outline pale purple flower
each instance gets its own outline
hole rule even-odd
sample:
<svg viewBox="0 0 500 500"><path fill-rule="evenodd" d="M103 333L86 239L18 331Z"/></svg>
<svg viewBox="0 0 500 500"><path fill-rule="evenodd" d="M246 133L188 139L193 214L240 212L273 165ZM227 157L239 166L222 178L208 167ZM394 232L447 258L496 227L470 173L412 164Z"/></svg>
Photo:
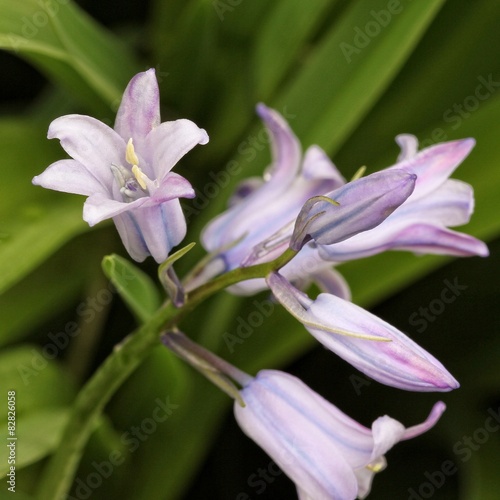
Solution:
<svg viewBox="0 0 500 500"><path fill-rule="evenodd" d="M188 181L171 170L180 159L197 144L205 144L209 141L206 132L190 121L184 119L160 123L159 91L154 70L150 69L133 77L125 91L117 114L114 129L92 117L80 115L67 115L54 120L49 127L48 138L58 138L62 146L72 159L61 160L52 164L40 175L33 178L33 183L50 189L89 196L84 204L83 219L92 226L106 219L112 218L128 252L136 261L142 261L150 254L158 262L164 261L173 247L182 241L186 233L186 223L178 198L191 198L195 196L194 190Z"/></svg>
<svg viewBox="0 0 500 500"><path fill-rule="evenodd" d="M303 206L310 198L320 195L327 195L341 205L335 206L323 201L313 205L308 213L304 213L305 235L324 243L341 241L361 231L373 228L383 220L411 194L416 179L414 174L401 171L380 172L347 184L323 151L318 146L311 146L302 158L300 144L284 119L276 112L260 104L257 109L271 135L273 162L264 175L264 180L251 179L243 184L233 197L230 208L211 222L203 231L202 240L204 247L215 256L202 278L206 279L220 272L272 260L288 248L294 235L293 247L302 247L302 241L297 241L297 228L294 234L294 224ZM320 212L325 212L320 218L313 217Z"/></svg>
<svg viewBox="0 0 500 500"><path fill-rule="evenodd" d="M403 333L384 321L353 303L331 294L321 293L314 301L290 284L284 277L278 274L271 274L267 279L268 285L276 298L292 315L298 319L319 342L365 374L381 383L406 390L417 391L449 391L459 387L458 383L440 362Z"/></svg>
<svg viewBox="0 0 500 500"><path fill-rule="evenodd" d="M364 427L313 391L299 379L283 372L271 370L263 370L240 391L245 407L235 403L234 408L235 417L242 430L261 447L296 484L300 499L327 500L348 500L367 497L374 475L387 466L384 454L398 442L416 437L434 426L446 408L443 402L436 403L427 419L421 424L408 428L389 416L380 417L373 422L371 429Z"/></svg>
<svg viewBox="0 0 500 500"><path fill-rule="evenodd" d="M250 257L252 252L260 243L274 235L276 239L267 250L266 257L270 259L282 253L283 243L285 250L292 233L294 221L306 200L318 194L324 194L344 184L344 180L323 151L317 146L310 147L302 157L300 144L284 119L279 113L260 104L256 110L266 126L271 138L272 153L273 161L266 171L263 179L246 180L232 197L229 209L209 223L202 233L202 243L208 252L221 252L219 256L224 270L234 269L245 263Z"/></svg>
<svg viewBox="0 0 500 500"><path fill-rule="evenodd" d="M417 179L413 193L396 211L375 228L354 236L348 240L330 245L319 245L319 251L322 258L338 262L355 259L372 255L388 250L409 250L418 253L425 253L461 256L488 256L487 246L481 241L470 236L447 228L467 224L474 209L473 190L468 183L448 178L470 152L476 142L472 139L465 139L435 145L417 153L418 141L413 135L399 135L396 139L402 150L397 163L385 171L400 171L416 174Z"/></svg>
<svg viewBox="0 0 500 500"><path fill-rule="evenodd" d="M312 242L304 246L297 256L281 270L284 276L297 283L315 281L325 290L349 298L348 288L339 273L332 269L332 265L390 250L409 250L419 253L438 253L458 256L489 255L485 243L470 236L447 228L468 223L473 210L473 190L469 184L448 178L469 153L474 144L472 139L439 144L417 153L417 141L413 136L401 135L396 138L403 150L395 165L380 172L347 184L325 153L318 146L310 146L302 160L299 142L284 119L277 112L260 105L258 111L271 134L273 161L262 180L250 179L244 183L233 197L231 207L207 226L202 236L203 245L214 257L198 280L197 284L221 272L243 266L269 261L282 253L290 243L297 248L302 242L295 236L291 241L294 221L310 198L324 195L341 203L338 207L321 202L310 206L310 219L305 218L301 225L309 224L304 233ZM237 284L229 289L235 293L250 294L265 288L264 280L255 279ZM385 194L380 186L382 178L394 181ZM379 210L368 210L379 193ZM324 217L312 218L318 211L325 211ZM390 173L401 175L399 185ZM357 199L357 206L347 203ZM369 189L363 192L363 181Z"/></svg>

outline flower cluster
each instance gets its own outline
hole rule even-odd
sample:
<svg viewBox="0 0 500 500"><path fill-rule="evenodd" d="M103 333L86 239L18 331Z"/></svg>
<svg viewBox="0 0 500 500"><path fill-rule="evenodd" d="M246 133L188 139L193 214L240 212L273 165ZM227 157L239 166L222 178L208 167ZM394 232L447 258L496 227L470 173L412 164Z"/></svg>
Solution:
<svg viewBox="0 0 500 500"><path fill-rule="evenodd" d="M402 332L351 302L349 287L337 269L340 263L390 250L400 250L461 256L488 255L486 244L472 237L448 228L467 223L473 210L473 190L467 183L448 178L474 147L472 138L439 144L419 152L416 138L407 134L396 137L402 151L394 166L347 182L319 146L311 146L302 154L299 142L281 115L261 104L256 108L269 133L272 146L272 162L261 179L247 179L236 189L228 209L208 224L200 238L209 255L182 284L170 268L175 257L165 262L171 251L186 235L186 222L178 200L195 196L191 183L171 169L194 146L209 141L206 132L187 119L160 123L159 92L153 69L134 76L125 91L113 129L88 116L71 115L56 119L49 127L49 138L58 138L71 158L56 162L32 181L44 187L88 196L82 217L91 225L111 217L131 258L141 262L149 255L168 268L172 293L184 298L172 302L178 307L189 306L189 292L215 289L218 282L238 294L250 294L268 288L278 302L320 342L362 372L381 383L408 391L450 391L460 385L439 361ZM175 329L162 336L165 344L235 398L234 414L241 428L266 451L297 485L299 499L363 499L369 492L374 473L385 468L384 454L398 441L414 437L434 426L446 407L438 402L424 423L408 428L388 416L377 418L370 429L360 425L294 377L280 371L262 370L253 378L190 341ZM322 292L313 300L305 292L314 281ZM245 271L263 270L260 275ZM231 279L224 283L226 273Z"/></svg>

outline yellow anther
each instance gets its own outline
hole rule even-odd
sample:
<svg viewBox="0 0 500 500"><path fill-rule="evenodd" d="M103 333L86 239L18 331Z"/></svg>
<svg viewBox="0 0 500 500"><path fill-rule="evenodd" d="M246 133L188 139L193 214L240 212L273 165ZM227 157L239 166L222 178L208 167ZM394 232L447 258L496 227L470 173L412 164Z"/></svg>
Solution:
<svg viewBox="0 0 500 500"><path fill-rule="evenodd" d="M142 189L146 190L147 186L145 180L147 177L138 166L138 165L134 164L132 168L132 172Z"/></svg>
<svg viewBox="0 0 500 500"><path fill-rule="evenodd" d="M384 457L379 457L373 462L365 466L367 469L375 473L377 473L385 469L386 465L386 462Z"/></svg>
<svg viewBox="0 0 500 500"><path fill-rule="evenodd" d="M126 149L126 161L130 164L134 166L136 166L139 164L139 160L135 152L135 151L132 138L130 138L127 144Z"/></svg>

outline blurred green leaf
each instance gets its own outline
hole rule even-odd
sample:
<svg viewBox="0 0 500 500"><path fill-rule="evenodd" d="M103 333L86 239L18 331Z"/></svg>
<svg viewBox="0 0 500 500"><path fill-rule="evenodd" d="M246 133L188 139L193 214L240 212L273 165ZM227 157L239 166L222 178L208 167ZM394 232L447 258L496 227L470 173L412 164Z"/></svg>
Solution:
<svg viewBox="0 0 500 500"><path fill-rule="evenodd" d="M216 54L215 37L218 20L209 3L205 2L191 1L186 4L176 19L168 40L163 45L157 46L158 53L156 55L160 76L164 72L166 79L162 79L164 88L168 89L164 96L164 102L171 102L175 110L181 110L186 114L191 114L204 105L213 105L203 100L212 84L212 75L211 66ZM158 26L159 31L164 31L164 26ZM161 34L162 39L167 35Z"/></svg>
<svg viewBox="0 0 500 500"><path fill-rule="evenodd" d="M81 216L82 202L80 197L51 192L32 185L31 180L33 176L42 172L50 162L60 156L57 145L46 140L44 130L24 119L2 119L0 123L0 147L3 157L3 167L9 166L9 171L3 174L2 193L0 202L0 294L28 273L49 255L75 235L88 229Z"/></svg>
<svg viewBox="0 0 500 500"><path fill-rule="evenodd" d="M131 462L134 473L123 479L120 490L122 495L132 498L161 498L165 491L169 491L169 498L175 498L174 489L182 487L183 477L191 475L190 469L198 458L194 452L198 446L195 436L185 439L184 428L179 427L192 412L203 413L203 425L197 424L199 430L207 429L207 418L205 409L201 408L197 411L192 405L193 400L199 389L194 385L193 370L163 346L158 346L125 384L121 387L108 406L108 411L113 420L116 429L121 430L121 441L126 445L125 456ZM159 478L157 472L158 462L167 473ZM140 435L133 429L140 429L144 423L144 431ZM144 481L135 481L137 474L143 477ZM155 427L148 425L153 419L156 423ZM199 394L201 405L204 401L203 396Z"/></svg>
<svg viewBox="0 0 500 500"><path fill-rule="evenodd" d="M92 337L92 328L101 328L100 321L88 321L99 315L97 310L89 316L89 298L97 295L109 285L100 268L103 253L112 252L119 243L119 239L111 228L97 229L73 239L56 251L34 270L3 293L0 300L0 317L2 317L2 328L0 332L0 347L31 335L36 330L36 339L45 338L48 329L65 328L63 322L77 321L83 329L70 345L65 360L70 364L73 375L79 365L85 362L85 347L89 348L89 342ZM43 323L44 329L39 328Z"/></svg>
<svg viewBox="0 0 500 500"><path fill-rule="evenodd" d="M500 438L497 431L488 435L488 442L479 444L473 441L472 445L474 453L471 452L471 459L466 465L466 477L463 492L460 497L460 500L466 500L470 499L479 500L497 500L500 486L500 477L498 473L498 458L500 446ZM484 420L478 422L478 429L483 428L484 424ZM493 409L497 412L497 407Z"/></svg>
<svg viewBox="0 0 500 500"><path fill-rule="evenodd" d="M3 294L0 303L0 316L2 320L2 328L0 334L0 346L14 342L30 334L35 326L49 320L75 303L83 287L85 279L85 267L77 266L74 257L70 255L65 258L51 258ZM69 267L72 272L67 272Z"/></svg>
<svg viewBox="0 0 500 500"><path fill-rule="evenodd" d="M15 405L17 448L16 466L20 468L42 458L53 451L57 444L61 430L67 415L67 406L74 397L74 389L70 382L58 365L51 360L57 355L58 348L54 344L50 344L50 350L48 345L41 349L33 346L21 346L0 352L0 392L6 399L8 391L16 391ZM8 407L6 402L0 409L0 415L3 422L7 422ZM7 471L7 462L5 458L0 465L0 475L4 476ZM0 431L3 443L7 443L7 427L5 424Z"/></svg>
<svg viewBox="0 0 500 500"><path fill-rule="evenodd" d="M28 415L17 418L16 423L17 430L16 435L18 439L16 442L16 470L25 467L43 458L55 450L60 439L63 429L68 417L69 411L67 408L51 408L47 409L40 409ZM0 466L0 478L4 478L9 470L9 466L7 460L3 460ZM0 431L0 438L4 442L10 443L4 430Z"/></svg>
<svg viewBox="0 0 500 500"><path fill-rule="evenodd" d="M314 0L307 2L299 0L278 2L263 22L259 29L259 36L255 40L255 47L253 53L253 64L255 68L256 91L260 99L268 99L279 82L302 53L307 51L307 43L313 36L328 10L337 3L337 0ZM290 29L291 25L295 29Z"/></svg>
<svg viewBox="0 0 500 500"><path fill-rule="evenodd" d="M9 390L14 390L18 393L16 401L16 410L19 415L27 414L40 408L64 406L72 400L74 393L74 389L69 381L57 364L51 360L57 355L58 349L54 344L48 344L41 349L32 345L25 345L3 350L0 354L0 392L5 395ZM0 410L1 417L5 421L7 409L3 404Z"/></svg>
<svg viewBox="0 0 500 500"><path fill-rule="evenodd" d="M300 119L293 122L294 129L304 144L318 144L331 153L337 150L342 143L377 101L408 58L444 2L425 0L418 2L399 2L397 13L389 14L386 0L360 0L353 3L312 52L301 70L282 93L274 105L280 110L285 106ZM374 20L374 13L386 11L386 26ZM373 26L377 28L375 34L371 30Z"/></svg>
<svg viewBox="0 0 500 500"><path fill-rule="evenodd" d="M500 20L500 4L486 0L482 0L472 3L460 0L445 3L426 34L388 90L359 126L336 156L338 165L354 170L368 161L384 156L389 145L396 149L394 138L397 134L407 132L415 133L421 140L436 142L444 139L434 139L432 133L436 128L444 126L450 138L466 137L460 126L468 120L469 111L459 111L458 105L463 108L464 100L473 95L482 77L487 79L491 73L496 81L500 81L500 61L497 43L497 27ZM486 103L487 99L478 103L479 110Z"/></svg>
<svg viewBox="0 0 500 500"><path fill-rule="evenodd" d="M158 289L150 277L127 259L114 254L103 258L102 265L104 272L116 288L119 294L138 318L142 322L146 322L159 307L161 303L161 298Z"/></svg>
<svg viewBox="0 0 500 500"><path fill-rule="evenodd" d="M0 47L26 58L54 81L64 86L82 101L91 106L97 111L104 112L111 104L115 105L120 98L128 80L136 71L134 60L132 55L119 40L102 28L83 11L72 2L42 2L35 0L0 0Z"/></svg>

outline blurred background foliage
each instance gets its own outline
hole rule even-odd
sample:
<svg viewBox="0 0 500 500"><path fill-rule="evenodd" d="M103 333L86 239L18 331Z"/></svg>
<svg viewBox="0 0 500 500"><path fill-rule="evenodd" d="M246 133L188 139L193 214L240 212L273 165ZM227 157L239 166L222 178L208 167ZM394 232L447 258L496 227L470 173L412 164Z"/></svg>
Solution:
<svg viewBox="0 0 500 500"><path fill-rule="evenodd" d="M391 164L398 153L393 138L401 132L415 133L425 145L472 135L478 145L454 176L474 185L477 209L466 231L489 242L491 257L460 260L392 253L342 265L341 269L353 288L354 300L397 326L438 357L462 383L462 389L445 395L407 393L373 383L313 342L301 326L269 302L266 293L247 300L224 293L208 301L181 325L184 332L251 374L264 367L288 369L366 426L386 412L409 426L422 421L437 398L445 401L449 409L434 430L412 442L402 443L388 454L389 469L376 477L371 498L495 499L500 489L500 433L484 430L488 418L500 412L500 351L497 284L499 280L500 110L500 3L489 0L309 0L80 0L0 0L0 61L2 65L0 135L2 177L0 204L0 394L14 388L18 394L18 433L17 498L33 499L48 456L55 450L72 401L79 388L124 336L149 314L140 303L131 313L109 284L100 262L110 252L126 256L112 226L105 224L91 230L81 220L82 198L32 187L31 178L64 154L57 143L46 141L47 124L61 114L80 112L112 124L122 91L134 73L154 66L162 93L163 119L190 118L209 132L210 143L186 156L177 169L197 188L198 200L184 204L191 228L185 242L198 241L201 228L224 207L233 186L244 177L260 174L269 160L269 150L253 110L260 100L284 113L305 147L315 142L325 148L347 178L364 164L370 172ZM98 423L80 464L72 494L78 498L112 499L286 499L294 497L294 486L274 468L269 458L240 432L229 412L229 399L158 347L116 394ZM442 290L454 280L464 287L455 301L423 323L421 309L438 302ZM159 402L170 401L173 409L167 420L149 428ZM142 284L154 300L160 300L147 275L155 277L154 264L144 263ZM113 456L122 459L96 486L96 468ZM199 246L181 261L179 269L185 272L203 253ZM274 310L254 326L248 326L260 303ZM453 474L438 473L451 460ZM0 472L6 474L5 450L0 461ZM135 428L152 430L133 437Z"/></svg>

